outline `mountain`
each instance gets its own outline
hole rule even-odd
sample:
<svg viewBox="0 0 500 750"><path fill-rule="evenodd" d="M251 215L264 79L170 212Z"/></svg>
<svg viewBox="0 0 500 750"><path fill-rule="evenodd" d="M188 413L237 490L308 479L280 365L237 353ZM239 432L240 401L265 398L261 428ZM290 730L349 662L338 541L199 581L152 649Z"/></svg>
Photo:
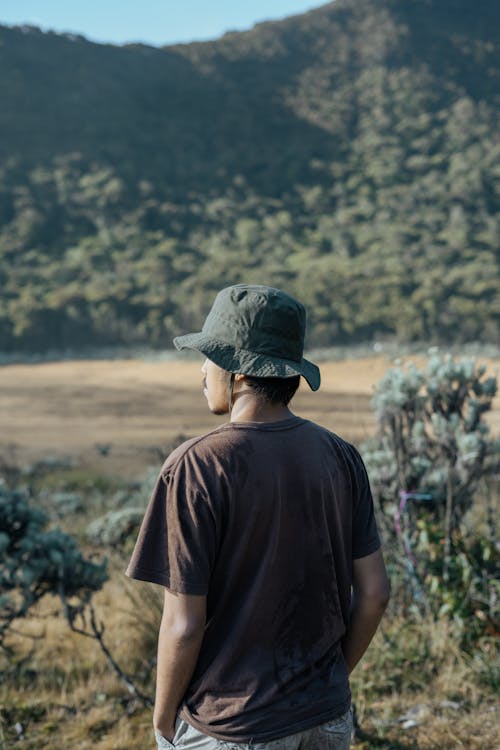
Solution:
<svg viewBox="0 0 500 750"><path fill-rule="evenodd" d="M498 281L499 192L500 6L492 0L338 0L306 14L259 25L245 33L230 33L213 42L155 48L139 45L116 46L92 44L82 37L42 32L35 28L0 28L0 350L39 350L113 343L169 346L171 336L200 324L215 290L225 284L246 280L282 286L305 301L310 311L310 345L364 340L382 336L431 341L498 340L500 312Z"/></svg>

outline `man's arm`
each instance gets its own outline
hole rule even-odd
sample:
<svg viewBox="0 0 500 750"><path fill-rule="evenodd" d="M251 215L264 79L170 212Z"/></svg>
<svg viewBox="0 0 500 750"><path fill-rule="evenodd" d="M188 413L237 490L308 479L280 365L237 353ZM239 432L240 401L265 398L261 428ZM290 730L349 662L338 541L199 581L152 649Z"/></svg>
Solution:
<svg viewBox="0 0 500 750"><path fill-rule="evenodd" d="M156 694L153 722L155 729L169 741L173 738L175 721L178 708L190 681L196 665L204 633L206 621L206 596L199 596L178 594L165 590L164 609L159 633L157 667Z"/></svg>
<svg viewBox="0 0 500 750"><path fill-rule="evenodd" d="M349 673L350 674L367 649L376 631L388 603L390 595L390 587L381 551L377 551L364 557L353 561L353 592L349 626L343 640L342 649Z"/></svg>

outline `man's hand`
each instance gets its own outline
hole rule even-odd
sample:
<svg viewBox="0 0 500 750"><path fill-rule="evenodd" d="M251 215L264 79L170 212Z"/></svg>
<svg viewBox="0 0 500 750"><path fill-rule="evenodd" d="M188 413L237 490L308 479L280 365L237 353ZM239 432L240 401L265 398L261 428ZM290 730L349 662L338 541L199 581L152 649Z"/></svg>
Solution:
<svg viewBox="0 0 500 750"><path fill-rule="evenodd" d="M350 674L367 649L376 631L388 603L390 595L390 587L381 551L379 550L371 554L353 561L353 593L349 625L342 645L344 657Z"/></svg>
<svg viewBox="0 0 500 750"><path fill-rule="evenodd" d="M195 668L203 638L206 621L206 597L173 593L165 589L164 609L159 633L158 648L156 694L153 722L155 729L168 740L172 742L177 711L190 681Z"/></svg>

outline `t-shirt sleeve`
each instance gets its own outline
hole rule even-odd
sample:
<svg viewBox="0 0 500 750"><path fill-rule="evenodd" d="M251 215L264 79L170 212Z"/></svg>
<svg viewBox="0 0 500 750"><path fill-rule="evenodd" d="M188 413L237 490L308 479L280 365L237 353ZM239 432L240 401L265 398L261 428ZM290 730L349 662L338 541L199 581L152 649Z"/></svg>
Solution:
<svg viewBox="0 0 500 750"><path fill-rule="evenodd" d="M354 478L353 484L354 494L352 529L352 559L358 559L366 556L376 551L381 546L375 517L373 500L367 472L361 457L354 448L354 464L353 468Z"/></svg>
<svg viewBox="0 0 500 750"><path fill-rule="evenodd" d="M160 584L177 593L203 595L208 593L211 575L216 555L216 524L211 503L188 461L182 459L175 467L164 470L157 480L126 574L133 578Z"/></svg>

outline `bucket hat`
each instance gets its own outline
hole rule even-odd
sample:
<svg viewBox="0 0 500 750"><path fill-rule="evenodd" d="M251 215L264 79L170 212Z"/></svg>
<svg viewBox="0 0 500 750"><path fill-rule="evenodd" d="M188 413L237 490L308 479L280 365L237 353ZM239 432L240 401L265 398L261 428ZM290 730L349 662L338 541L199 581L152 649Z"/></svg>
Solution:
<svg viewBox="0 0 500 750"><path fill-rule="evenodd" d="M300 302L281 290L261 285L238 284L219 291L201 331L174 338L174 344L178 350L187 348L197 350L226 371L260 377L275 377L284 378L302 375L314 392L320 387L320 372L317 366L303 357L306 316L305 308Z"/></svg>

